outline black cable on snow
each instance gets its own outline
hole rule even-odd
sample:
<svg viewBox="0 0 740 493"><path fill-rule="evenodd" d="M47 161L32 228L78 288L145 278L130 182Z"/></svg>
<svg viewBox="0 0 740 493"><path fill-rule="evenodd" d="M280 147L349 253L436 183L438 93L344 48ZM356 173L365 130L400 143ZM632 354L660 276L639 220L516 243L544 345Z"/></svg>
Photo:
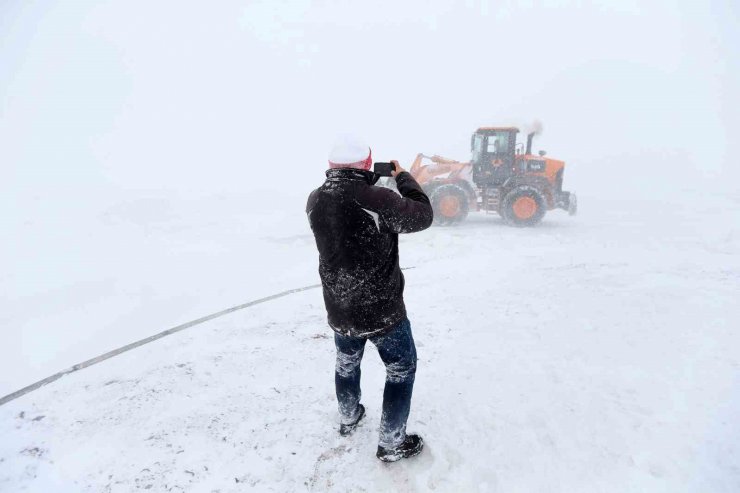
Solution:
<svg viewBox="0 0 740 493"><path fill-rule="evenodd" d="M282 292L232 307L174 327L126 345L80 363L41 380L10 394L0 398L0 406L59 379L64 376L101 362L118 355L164 337L236 311L269 301L292 294L321 287L321 283Z"/></svg>

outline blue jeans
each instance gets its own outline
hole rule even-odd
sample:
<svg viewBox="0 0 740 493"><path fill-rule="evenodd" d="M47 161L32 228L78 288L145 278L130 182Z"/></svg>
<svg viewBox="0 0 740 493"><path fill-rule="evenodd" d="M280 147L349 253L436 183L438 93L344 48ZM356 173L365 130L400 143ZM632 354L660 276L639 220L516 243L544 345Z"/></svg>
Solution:
<svg viewBox="0 0 740 493"><path fill-rule="evenodd" d="M386 367L386 380L384 392L379 444L387 448L395 447L404 441L406 427L415 377L417 357L409 320L405 319L384 335L369 337L370 341L376 346L379 354ZM335 381L340 417L343 424L353 423L357 418L361 396L360 381L361 372L360 367L367 339L341 335L335 332L335 343L337 350Z"/></svg>

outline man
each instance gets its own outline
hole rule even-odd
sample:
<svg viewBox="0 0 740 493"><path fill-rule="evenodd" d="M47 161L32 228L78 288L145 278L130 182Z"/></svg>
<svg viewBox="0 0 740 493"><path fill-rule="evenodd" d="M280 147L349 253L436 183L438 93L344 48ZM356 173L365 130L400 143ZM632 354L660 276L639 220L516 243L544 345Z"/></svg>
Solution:
<svg viewBox="0 0 740 493"><path fill-rule="evenodd" d="M416 455L422 451L423 441L419 435L405 434L416 369L416 350L403 299L404 278L399 266L398 247L398 234L424 230L432 224L433 214L429 199L412 176L393 161L396 169L393 173L400 196L390 189L373 186L379 177L371 171L372 159L370 148L356 140L346 139L335 146L329 156L329 168L326 182L310 194L306 210L319 252L319 268L329 325L335 332L335 343L337 351L335 383L340 415L340 434L346 436L352 433L364 416L365 408L360 402L360 365L367 339L374 343L386 367L386 379L377 456L381 461L391 462Z"/></svg>

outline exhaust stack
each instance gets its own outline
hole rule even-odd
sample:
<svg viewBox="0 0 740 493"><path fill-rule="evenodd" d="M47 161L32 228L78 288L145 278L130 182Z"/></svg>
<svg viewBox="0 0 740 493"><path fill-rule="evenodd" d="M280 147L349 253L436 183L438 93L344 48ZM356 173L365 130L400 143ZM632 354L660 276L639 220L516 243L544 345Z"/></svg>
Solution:
<svg viewBox="0 0 740 493"><path fill-rule="evenodd" d="M542 133L543 129L542 123L538 120L534 120L530 125L524 126L527 131L527 137L526 154L531 156L532 152L532 145L533 137Z"/></svg>
<svg viewBox="0 0 740 493"><path fill-rule="evenodd" d="M526 156L527 155L531 155L533 138L534 137L536 132L532 132L527 135L526 153L525 151Z"/></svg>

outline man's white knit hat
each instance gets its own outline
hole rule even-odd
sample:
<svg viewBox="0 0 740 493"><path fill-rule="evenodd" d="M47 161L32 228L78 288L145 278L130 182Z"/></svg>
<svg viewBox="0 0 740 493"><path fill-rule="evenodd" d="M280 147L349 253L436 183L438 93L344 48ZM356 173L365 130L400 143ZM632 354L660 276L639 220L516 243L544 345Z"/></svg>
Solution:
<svg viewBox="0 0 740 493"><path fill-rule="evenodd" d="M328 161L331 168L350 168L368 170L372 167L371 149L361 140L355 136L349 135L343 135L338 137L329 155Z"/></svg>

